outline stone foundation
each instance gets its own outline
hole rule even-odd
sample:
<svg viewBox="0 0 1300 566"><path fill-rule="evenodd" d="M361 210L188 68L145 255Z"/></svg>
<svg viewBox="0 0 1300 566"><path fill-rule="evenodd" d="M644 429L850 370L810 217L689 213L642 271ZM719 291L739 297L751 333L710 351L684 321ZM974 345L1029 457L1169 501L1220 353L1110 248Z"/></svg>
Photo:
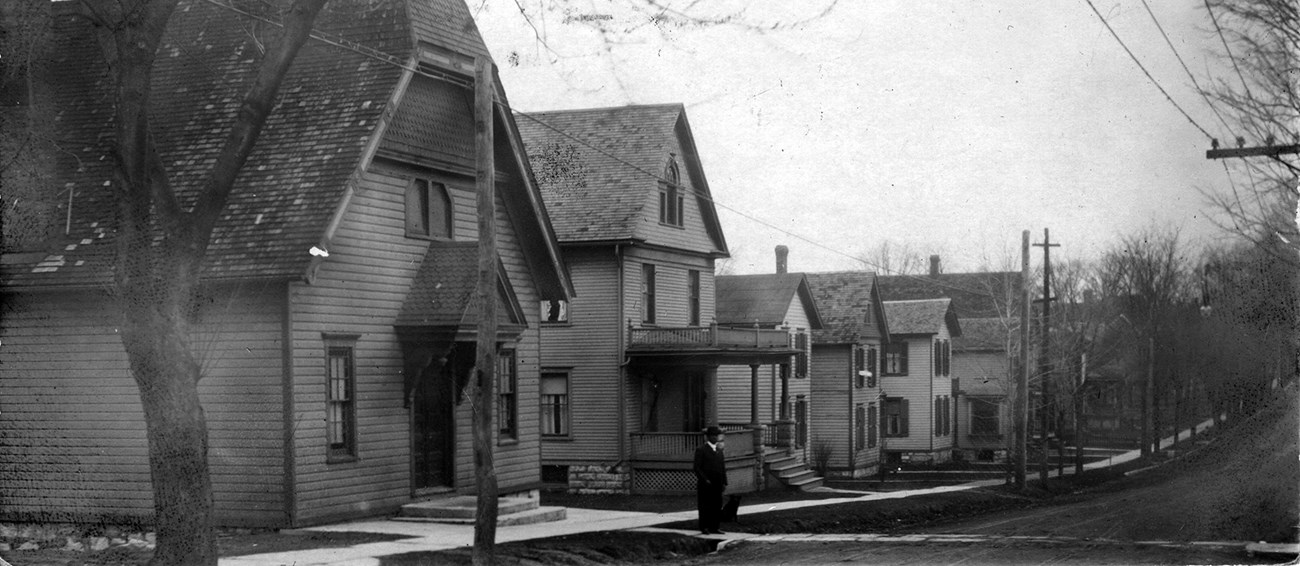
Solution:
<svg viewBox="0 0 1300 566"><path fill-rule="evenodd" d="M568 470L568 492L579 494L630 494L630 468L626 463L616 465L569 465Z"/></svg>
<svg viewBox="0 0 1300 566"><path fill-rule="evenodd" d="M87 526L70 524L0 523L0 551L53 549L73 552L100 551L115 547L124 547L144 549L152 549L156 545L156 533L111 526Z"/></svg>

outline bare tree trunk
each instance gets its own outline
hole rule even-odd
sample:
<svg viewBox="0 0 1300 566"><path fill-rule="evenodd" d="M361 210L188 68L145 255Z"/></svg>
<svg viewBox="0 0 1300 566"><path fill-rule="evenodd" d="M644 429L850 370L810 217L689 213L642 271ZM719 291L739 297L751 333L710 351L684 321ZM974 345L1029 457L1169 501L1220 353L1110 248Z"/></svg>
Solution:
<svg viewBox="0 0 1300 566"><path fill-rule="evenodd" d="M252 150L274 104L278 90L326 0L297 0L285 14L285 33L264 58L193 210L181 210L153 139L149 119L151 81L155 56L179 0L154 0L135 3L83 0L84 14L97 24L99 42L114 81L115 184L117 191L117 248L115 289L122 320L122 342L140 394L146 424L158 543L151 564L216 565L218 556L213 521L213 496L208 464L208 435L198 390L201 373L190 343L192 305L208 243L237 177Z"/></svg>

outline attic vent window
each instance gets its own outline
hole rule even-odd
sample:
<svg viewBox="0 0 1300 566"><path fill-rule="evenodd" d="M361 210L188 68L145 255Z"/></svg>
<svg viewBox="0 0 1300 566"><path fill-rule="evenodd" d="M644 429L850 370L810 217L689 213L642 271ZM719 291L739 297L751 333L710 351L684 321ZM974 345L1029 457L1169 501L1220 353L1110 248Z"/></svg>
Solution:
<svg viewBox="0 0 1300 566"><path fill-rule="evenodd" d="M674 159L670 159L666 166L660 184L660 199L659 203L661 224L679 227L683 226L684 206L684 199L680 185L680 177L678 167Z"/></svg>
<svg viewBox="0 0 1300 566"><path fill-rule="evenodd" d="M406 231L408 236L413 237L443 239L452 239L452 207L449 193L445 185L424 179L416 178L411 181L406 194Z"/></svg>

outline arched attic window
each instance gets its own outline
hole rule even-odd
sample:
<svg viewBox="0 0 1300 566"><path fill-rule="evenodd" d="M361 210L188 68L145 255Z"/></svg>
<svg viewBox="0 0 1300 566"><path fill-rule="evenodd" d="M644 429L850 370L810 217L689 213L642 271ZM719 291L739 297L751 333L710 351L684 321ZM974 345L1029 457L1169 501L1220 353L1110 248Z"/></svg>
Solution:
<svg viewBox="0 0 1300 566"><path fill-rule="evenodd" d="M680 185L680 174L675 159L669 158L660 182L660 223L679 227L683 226L684 214L684 198L682 189Z"/></svg>

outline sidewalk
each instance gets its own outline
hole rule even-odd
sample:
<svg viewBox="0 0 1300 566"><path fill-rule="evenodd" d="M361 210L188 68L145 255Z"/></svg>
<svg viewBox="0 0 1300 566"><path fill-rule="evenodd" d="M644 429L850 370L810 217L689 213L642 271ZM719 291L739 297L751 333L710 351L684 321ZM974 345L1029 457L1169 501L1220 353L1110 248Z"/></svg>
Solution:
<svg viewBox="0 0 1300 566"><path fill-rule="evenodd" d="M473 525L403 522L384 519L369 519L308 528L302 530L326 532L363 532L402 535L412 537L396 541L364 544L343 548L317 549L222 558L218 564L227 566L379 566L381 556L423 551L428 552L472 546L474 533ZM498 528L496 542L502 543L551 537L584 532L638 529L666 523L695 519L697 513L693 510L669 513L650 513L568 508L566 519L554 522L502 527ZM1006 480L999 478L940 487L892 492L845 492L845 497L754 504L741 506L741 514L753 514L771 511L842 503L903 498L924 494L953 492L1003 484ZM1084 469L1098 469L1134 460L1140 457L1140 451L1135 450L1087 465ZM755 535L738 533L712 536L733 539L751 538ZM1199 433L1213 425L1212 419L1192 427ZM1174 439L1170 436L1160 440L1161 449L1172 444ZM810 535L783 535L789 537L814 538ZM1067 466L1066 474L1073 474L1073 466ZM695 530L683 531L678 532L693 534ZM1179 438L1187 437L1188 429Z"/></svg>

